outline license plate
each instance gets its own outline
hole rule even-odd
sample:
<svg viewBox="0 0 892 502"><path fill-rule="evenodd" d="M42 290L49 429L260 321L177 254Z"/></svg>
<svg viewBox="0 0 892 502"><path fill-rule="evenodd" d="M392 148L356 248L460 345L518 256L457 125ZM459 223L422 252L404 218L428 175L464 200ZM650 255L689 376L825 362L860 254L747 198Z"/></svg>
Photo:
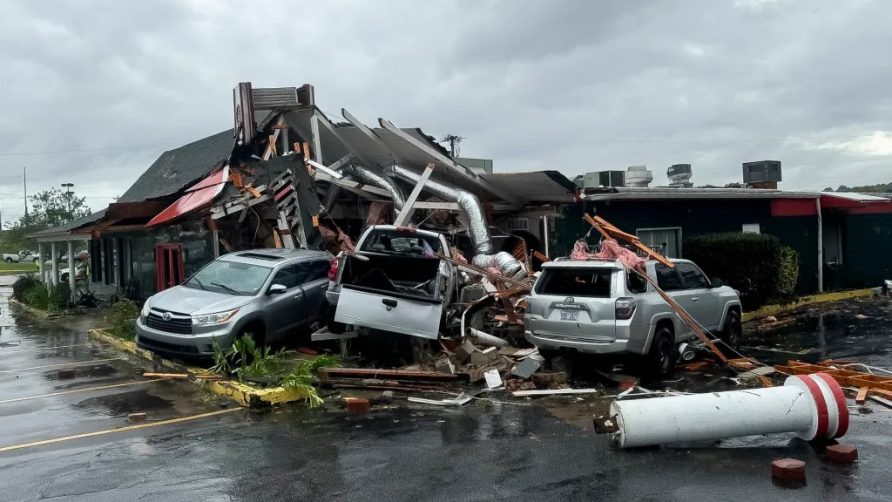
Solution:
<svg viewBox="0 0 892 502"><path fill-rule="evenodd" d="M579 317L579 311L573 310L562 310L560 313L560 319L563 321L577 321Z"/></svg>

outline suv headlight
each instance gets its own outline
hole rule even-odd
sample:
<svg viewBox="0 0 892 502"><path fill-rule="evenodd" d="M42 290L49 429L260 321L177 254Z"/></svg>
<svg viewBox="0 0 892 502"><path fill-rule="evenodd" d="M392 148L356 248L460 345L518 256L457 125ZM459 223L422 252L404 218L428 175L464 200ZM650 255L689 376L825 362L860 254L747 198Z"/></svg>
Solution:
<svg viewBox="0 0 892 502"><path fill-rule="evenodd" d="M141 315L144 320L149 314L151 309L149 304L147 300L143 305L141 311Z"/></svg>
<svg viewBox="0 0 892 502"><path fill-rule="evenodd" d="M228 321L237 313L239 309L233 309L233 310L210 314L192 316L192 321L193 325L212 325L224 323Z"/></svg>

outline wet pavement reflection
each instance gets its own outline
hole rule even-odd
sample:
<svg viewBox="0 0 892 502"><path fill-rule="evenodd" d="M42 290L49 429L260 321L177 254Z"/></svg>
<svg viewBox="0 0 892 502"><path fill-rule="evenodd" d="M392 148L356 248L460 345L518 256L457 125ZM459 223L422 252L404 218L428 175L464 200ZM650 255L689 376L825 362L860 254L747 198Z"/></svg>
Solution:
<svg viewBox="0 0 892 502"><path fill-rule="evenodd" d="M887 470L892 454L891 413L878 409L872 414L854 414L847 441L858 446L862 460L853 466L840 466L824 462L811 444L780 435L724 441L718 445L690 445L622 451L611 449L607 437L593 434L591 416L610 402L596 395L519 399L502 393L486 395L460 408L409 404L397 396L392 403L374 406L368 415L347 415L335 397L319 410L290 405L261 412L247 410L191 422L82 439L0 453L0 500L194 500L552 500L892 500L892 479ZM126 414L145 411L152 421L221 409L221 404L192 385L179 382L158 382L150 384L0 404L0 447L128 425ZM0 371L70 362L85 363L63 378L56 369L0 374L0 400L131 381L141 369L126 359L89 364L116 355L94 349L85 337L86 321L40 322L10 311L0 287ZM817 318L804 318L801 324L748 342L754 345L786 350L815 349L814 358L858 356L889 368L888 339L888 303L859 306L858 312L877 317L857 324L843 311L834 320L826 312L819 340ZM807 484L797 490L772 484L769 463L784 456L807 461ZM697 374L684 377L698 387L713 390L735 386L720 374Z"/></svg>

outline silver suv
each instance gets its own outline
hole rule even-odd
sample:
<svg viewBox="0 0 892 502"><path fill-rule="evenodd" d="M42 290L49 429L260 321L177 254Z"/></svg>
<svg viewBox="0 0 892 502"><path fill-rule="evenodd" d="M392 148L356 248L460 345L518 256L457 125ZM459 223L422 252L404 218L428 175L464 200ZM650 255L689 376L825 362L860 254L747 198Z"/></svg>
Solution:
<svg viewBox="0 0 892 502"><path fill-rule="evenodd" d="M696 336L651 286L634 272L627 271L619 262L560 260L545 264L531 294L526 299L525 338L543 351L568 350L591 354L631 354L646 357L648 370L658 374L670 373L677 359L677 345ZM674 269L652 260L646 263L647 274L706 329L721 336L726 343L736 348L740 343L741 304L736 290L722 285L720 280L709 280L695 264L686 260L673 259Z"/></svg>
<svg viewBox="0 0 892 502"><path fill-rule="evenodd" d="M325 291L328 284L330 253L298 249L258 249L222 255L198 271L184 283L151 296L145 303L137 322L137 345L155 352L186 356L206 356L212 354L215 340L221 347L228 347L240 335L251 335L259 345L283 339L321 320L325 305Z"/></svg>

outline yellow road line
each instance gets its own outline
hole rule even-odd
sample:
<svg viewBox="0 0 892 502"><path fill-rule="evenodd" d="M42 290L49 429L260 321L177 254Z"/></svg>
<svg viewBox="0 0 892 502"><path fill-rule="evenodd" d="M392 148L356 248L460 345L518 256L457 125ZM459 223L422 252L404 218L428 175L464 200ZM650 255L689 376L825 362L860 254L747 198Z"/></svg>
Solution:
<svg viewBox="0 0 892 502"><path fill-rule="evenodd" d="M0 404L16 402L55 396L99 390L146 384L170 379L164 378L159 378L148 380L136 381L86 388L63 391L39 395L6 399L7 400L0 400Z"/></svg>
<svg viewBox="0 0 892 502"><path fill-rule="evenodd" d="M86 361L80 361L40 366L10 370L0 370L0 374L5 374L22 372L31 370L44 369L63 366L72 367L86 366L97 363L121 360L126 359L122 357L116 358L101 359Z"/></svg>
<svg viewBox="0 0 892 502"><path fill-rule="evenodd" d="M62 437L55 438L28 443L8 446L0 448L0 453L15 450L52 444L72 440L98 436L147 428L173 424L195 420L224 414L242 410L242 408L230 408L212 412L166 420L122 427Z"/></svg>

